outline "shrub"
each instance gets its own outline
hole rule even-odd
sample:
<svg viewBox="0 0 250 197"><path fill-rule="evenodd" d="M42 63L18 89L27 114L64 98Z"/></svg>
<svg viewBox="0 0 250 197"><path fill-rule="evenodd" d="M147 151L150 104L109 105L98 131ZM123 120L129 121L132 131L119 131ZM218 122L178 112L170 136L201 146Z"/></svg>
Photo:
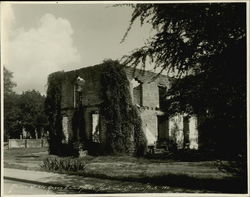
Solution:
<svg viewBox="0 0 250 197"><path fill-rule="evenodd" d="M53 171L66 172L64 171L70 172L74 172L83 171L85 168L88 161L81 158L74 158L70 157L64 158L52 157L50 157L43 160L41 167L46 170Z"/></svg>
<svg viewBox="0 0 250 197"><path fill-rule="evenodd" d="M219 160L216 161L216 165L219 170L223 172L229 173L235 176L238 176L247 178L247 156L245 155L238 155L234 160L228 161L227 162Z"/></svg>

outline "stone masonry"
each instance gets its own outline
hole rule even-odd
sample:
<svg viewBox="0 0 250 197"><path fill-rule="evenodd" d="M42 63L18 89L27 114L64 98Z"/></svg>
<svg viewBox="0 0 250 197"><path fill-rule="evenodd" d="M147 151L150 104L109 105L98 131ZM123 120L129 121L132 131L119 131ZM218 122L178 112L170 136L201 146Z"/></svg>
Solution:
<svg viewBox="0 0 250 197"><path fill-rule="evenodd" d="M188 117L184 115L179 115L172 117L167 117L164 111L161 107L161 99L164 99L165 94L171 85L171 79L165 75L161 75L153 80L155 73L126 67L125 70L128 79L130 83L130 88L133 102L138 107L141 114L143 129L149 145L154 145L165 148L169 147L169 143L175 143L178 149L188 148L189 149L198 149L198 139L197 120L196 116ZM106 143L105 132L105 126L102 120L102 114L100 114L99 107L102 102L101 93L102 88L101 79L102 68L100 64L95 66L83 68L76 70L65 72L65 77L62 83L62 96L61 100L62 122L64 137L64 143L67 143L71 139L77 140L78 139L84 137L97 143ZM73 119L80 101L84 109L83 116L77 120ZM75 124L78 124L78 128L74 130Z"/></svg>

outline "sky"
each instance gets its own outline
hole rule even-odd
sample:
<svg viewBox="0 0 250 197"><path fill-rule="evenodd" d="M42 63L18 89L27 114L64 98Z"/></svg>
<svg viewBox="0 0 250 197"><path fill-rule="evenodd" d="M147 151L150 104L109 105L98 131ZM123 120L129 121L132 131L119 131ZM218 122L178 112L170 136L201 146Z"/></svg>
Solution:
<svg viewBox="0 0 250 197"><path fill-rule="evenodd" d="M128 6L112 6L115 4L104 4L100 2L96 4L73 4L53 3L48 4L16 3L11 3L2 3L1 9L2 17L1 16L2 24L1 28L2 32L2 64L13 73L13 81L17 83L15 90L18 93L25 91L34 89L44 94L46 93L47 78L50 73L63 70L66 71L95 65L100 63L106 59L120 59L123 55L127 55L133 50L143 45L152 34L151 26L148 24L141 26L138 20L134 25L124 43L120 43L128 27L132 12L132 8Z"/></svg>

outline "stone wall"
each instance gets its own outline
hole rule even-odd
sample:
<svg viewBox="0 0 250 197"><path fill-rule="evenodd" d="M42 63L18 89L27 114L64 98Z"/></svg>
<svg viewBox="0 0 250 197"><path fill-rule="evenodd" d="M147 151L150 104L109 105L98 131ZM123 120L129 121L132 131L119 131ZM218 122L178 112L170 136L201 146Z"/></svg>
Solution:
<svg viewBox="0 0 250 197"><path fill-rule="evenodd" d="M99 113L99 107L102 102L102 92L103 84L101 84L101 75L103 71L103 67L100 65L90 67L84 68L68 72L65 72L64 80L62 84L62 98L61 102L63 121L63 129L66 139L71 139L75 134L79 138L85 137L86 139L91 140L92 138L92 124L91 113ZM126 66L125 71L130 84L130 90L132 99L136 105L137 103L141 114L143 129L149 142L155 144L158 139L158 123L157 116L164 116L164 112L161 112L159 100L159 86L169 89L171 85L171 80L168 76L161 75L155 78L156 74L151 72L144 72L139 70L135 70ZM184 125L182 116L175 116L166 121L164 127L166 127L166 131L165 139L169 138L174 139L179 149L184 148ZM74 103L75 96L74 92L75 88L75 82L77 77L82 78L85 82L82 89L82 103L84 110L82 117L82 123L85 127L81 130L77 130L78 133L74 133L73 128L73 120L74 114L77 108L75 101ZM198 141L197 120L195 117L191 117L188 124L189 130L189 148L194 149L198 149ZM106 143L106 128L101 113L100 116L100 143ZM133 79L141 83L141 88L137 88L136 92L133 89ZM83 137L82 131L86 131ZM134 99L133 92L136 94ZM163 139L165 135L162 133Z"/></svg>
<svg viewBox="0 0 250 197"><path fill-rule="evenodd" d="M8 143L8 147L11 148L35 148L48 147L48 143L46 139L9 139Z"/></svg>
<svg viewBox="0 0 250 197"><path fill-rule="evenodd" d="M154 109L143 109L143 108L139 111L141 111L142 124L144 132L148 141L148 145L156 144L158 134L157 123L157 118L156 113Z"/></svg>
<svg viewBox="0 0 250 197"><path fill-rule="evenodd" d="M185 131L184 128L184 116L182 115L177 115L175 116L170 118L169 123L169 136L176 144L178 149L188 148L191 149L198 149L198 133L197 122L197 118L198 117L194 116L189 117L188 122L188 127L189 125L188 131ZM183 132L188 132L189 140L189 145L188 147L184 147L184 137L185 133Z"/></svg>
<svg viewBox="0 0 250 197"><path fill-rule="evenodd" d="M87 139L91 139L91 118L90 114L95 110L99 111L98 106L102 103L101 94L102 90L101 77L101 73L103 72L101 64L95 66L89 67L76 70L75 71L65 72L63 81L62 86L62 96L61 103L63 119L63 130L65 134L65 138L67 139L73 136L74 134L71 126L74 112L76 106L74 100L75 96L74 91L75 87L74 87L76 78L81 77L85 82L83 86L82 92L82 104L84 108L84 125ZM147 127L147 132L151 132L151 134L157 138L157 117L155 113L156 108L159 107L159 96L158 85L162 85L169 86L169 79L165 76L161 76L155 80L152 79L156 74L150 72L146 72L142 73L141 71L130 68L125 68L126 73L129 81L130 81L136 78L142 83L141 92L142 99L141 106L143 126L145 133ZM103 142L106 141L104 131L101 132L100 137ZM105 130L104 125L102 125L102 130ZM137 96L141 93L137 92ZM138 99L136 103L139 103ZM132 90L131 93L132 96Z"/></svg>
<svg viewBox="0 0 250 197"><path fill-rule="evenodd" d="M189 123L189 132L190 130L189 137L189 142L190 140L189 148L192 149L196 149L196 151L199 147L198 146L198 121L196 116L192 116L191 118L190 116Z"/></svg>
<svg viewBox="0 0 250 197"><path fill-rule="evenodd" d="M159 108L159 88L157 87L161 86L165 87L168 89L171 85L171 83L169 77L162 75L158 76L160 77L155 78L156 74L151 72L136 70L133 69L128 67L126 70L127 75L130 82L135 79L141 82L142 87L141 91L142 97L142 101L140 106L139 107L141 114L143 129L147 139L149 145L156 145L158 138L158 122L157 117L158 115L162 115L164 114ZM138 99L134 99L138 104ZM133 91L131 91L131 95L133 95ZM168 133L168 130L164 131ZM137 95L139 94L137 91Z"/></svg>

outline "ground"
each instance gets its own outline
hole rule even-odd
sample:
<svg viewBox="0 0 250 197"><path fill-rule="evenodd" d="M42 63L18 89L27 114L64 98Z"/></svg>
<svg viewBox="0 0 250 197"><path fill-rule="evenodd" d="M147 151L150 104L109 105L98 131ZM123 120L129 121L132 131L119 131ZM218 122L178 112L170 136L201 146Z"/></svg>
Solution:
<svg viewBox="0 0 250 197"><path fill-rule="evenodd" d="M100 156L96 157L88 156L81 159L86 160L86 165L84 169L78 172L59 172L63 173L79 175L86 177L92 177L105 180L128 181L133 182L132 186L138 183L149 184L153 192L161 192L168 187L173 192L193 192L218 193L222 192L237 193L241 193L245 191L238 185L242 185L242 181L241 177L236 177L231 174L220 171L216 165L216 161L183 162L170 160L137 158L129 156ZM41 165L44 159L50 157L57 157L55 156L49 156L46 148L38 148L34 149L5 149L4 154L4 168L14 168L28 170L37 170L42 171Z"/></svg>

